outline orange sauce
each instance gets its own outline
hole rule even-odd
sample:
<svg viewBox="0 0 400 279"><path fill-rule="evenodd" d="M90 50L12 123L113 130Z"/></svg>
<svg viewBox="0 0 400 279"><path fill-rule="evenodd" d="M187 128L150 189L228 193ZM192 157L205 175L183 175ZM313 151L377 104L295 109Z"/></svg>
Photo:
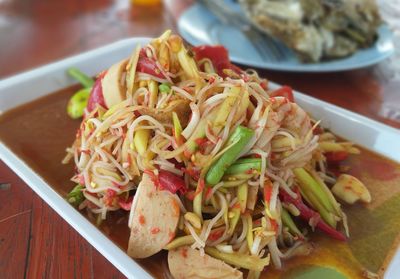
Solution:
<svg viewBox="0 0 400 279"><path fill-rule="evenodd" d="M319 266L332 268L349 278L362 278L365 269L382 275L399 242L400 220L400 165L375 153L361 148L361 155L351 156L341 164L340 168L346 168L348 173L352 174L361 179L369 189L374 202L366 206L361 204L351 206L343 205L344 210L348 216L351 236L348 242L344 243L333 240L317 232L311 233L310 238L315 248L311 255L303 257L298 257L285 261L283 270L277 270L272 267L268 267L261 277L266 278L296 278L311 267ZM39 174L63 197L75 186L69 179L73 176L74 169L73 164L62 165L61 161L65 155L65 148L71 145L81 120L71 120L66 113L66 105L70 97L79 87L75 86L60 91L6 112L0 116L0 140L28 164L35 171ZM116 243L121 249L126 250L128 245L129 231L127 224L128 214L122 211L110 214L107 220L100 226L100 230ZM137 262L157 278L164 278L167 271L166 252L164 251L152 257ZM91 219L86 212L82 212L87 218Z"/></svg>

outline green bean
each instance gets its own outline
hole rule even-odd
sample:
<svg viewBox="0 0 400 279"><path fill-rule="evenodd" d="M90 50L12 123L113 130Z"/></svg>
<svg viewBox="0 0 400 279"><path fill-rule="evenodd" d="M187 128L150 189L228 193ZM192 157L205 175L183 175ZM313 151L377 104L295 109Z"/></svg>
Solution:
<svg viewBox="0 0 400 279"><path fill-rule="evenodd" d="M210 199L212 207L216 210L219 211L219 209L218 204L216 200L215 195L212 195Z"/></svg>
<svg viewBox="0 0 400 279"><path fill-rule="evenodd" d="M247 179L245 180L237 180L227 181L223 181L224 183L222 187L226 188L230 188L237 187L241 185L245 182L247 181Z"/></svg>
<svg viewBox="0 0 400 279"><path fill-rule="evenodd" d="M238 201L240 205L240 209L242 213L244 213L246 209L248 194L248 185L249 184L245 183L243 184L237 188L237 193Z"/></svg>
<svg viewBox="0 0 400 279"><path fill-rule="evenodd" d="M204 119L201 119L195 130L191 136L187 141L185 144L186 145L186 149L185 152L186 152L188 156L194 153L198 147L198 145L195 140L198 139L204 138L206 134L206 131L205 131L207 123L207 119L206 118L202 118Z"/></svg>
<svg viewBox="0 0 400 279"><path fill-rule="evenodd" d="M194 131L188 140L186 141L185 146L186 146L185 155L189 157L190 156L197 150L198 146L196 142L196 140L204 138L206 135L206 130L208 123L210 120L215 118L218 111L214 110L204 118L201 119L198 124Z"/></svg>
<svg viewBox="0 0 400 279"><path fill-rule="evenodd" d="M283 224L287 227L291 233L296 235L302 238L304 237L301 232L297 227L287 210L284 208L282 208L282 210L281 215Z"/></svg>
<svg viewBox="0 0 400 279"><path fill-rule="evenodd" d="M316 172L317 171L314 170L310 171L310 174L320 186L321 188L325 193L327 197L332 205L334 209L336 214L340 217L343 217L343 212L339 204L336 200L331 191L321 178L319 176Z"/></svg>
<svg viewBox="0 0 400 279"><path fill-rule="evenodd" d="M67 70L68 74L79 82L81 83L81 85L85 88L90 88L93 86L94 82L94 80L82 72L78 69L74 67L71 68Z"/></svg>
<svg viewBox="0 0 400 279"><path fill-rule="evenodd" d="M218 134L222 129L225 125L225 123L238 97L242 87L238 87L234 86L235 87L230 87L228 90L228 98L227 96L219 107L218 112L215 118L212 120L213 124L213 130L214 134Z"/></svg>
<svg viewBox="0 0 400 279"><path fill-rule="evenodd" d="M315 195L314 196L311 192L303 191L301 188L300 192L304 199L319 213L323 220L331 226L331 227L336 228L337 222L335 218L333 213L328 211L320 202Z"/></svg>
<svg viewBox="0 0 400 279"><path fill-rule="evenodd" d="M249 251L251 251L253 244L254 239L253 234L253 221L251 215L247 213L245 216L245 219L247 223L247 230L246 239L248 246Z"/></svg>
<svg viewBox="0 0 400 279"><path fill-rule="evenodd" d="M196 215L202 220L202 207L203 195L203 191L199 191L200 187L199 184L196 189L196 192L198 192L195 196L193 202L193 210Z"/></svg>
<svg viewBox="0 0 400 279"><path fill-rule="evenodd" d="M238 126L233 132L227 141L226 146L232 145L217 161L213 163L206 175L206 183L209 184L214 185L220 182L225 172L235 161L241 152L248 142L254 135L254 131L242 126Z"/></svg>
<svg viewBox="0 0 400 279"><path fill-rule="evenodd" d="M159 92L158 82L153 80L149 80L151 81L148 81L148 86L150 94L149 103L150 104L148 104L150 108L154 108L158 99L158 90Z"/></svg>
<svg viewBox="0 0 400 279"><path fill-rule="evenodd" d="M193 244L195 241L192 235L188 235L184 236L178 237L173 240L164 247L165 250L170 250L175 249L182 246L189 245Z"/></svg>
<svg viewBox="0 0 400 279"><path fill-rule="evenodd" d="M231 212L233 216L230 217L232 218L229 218L229 227L228 234L231 235L232 235L235 229L240 218L240 208L235 207L231 209L230 214Z"/></svg>
<svg viewBox="0 0 400 279"><path fill-rule="evenodd" d="M261 169L261 159L259 158L245 158L243 159L239 159L226 170L225 174L234 174L243 173L247 172L251 170L255 170L260 171Z"/></svg>
<svg viewBox="0 0 400 279"><path fill-rule="evenodd" d="M225 173L222 179L224 181L231 181L242 180L246 180L246 181L250 179L256 175L252 173L251 174L241 173L229 175L225 175L227 174Z"/></svg>
<svg viewBox="0 0 400 279"><path fill-rule="evenodd" d="M91 88L84 88L75 93L70 99L67 105L67 113L71 118L76 119L82 117L84 113L84 109L86 108L90 93Z"/></svg>
<svg viewBox="0 0 400 279"><path fill-rule="evenodd" d="M228 188L220 187L218 190L218 192L220 192L224 194L227 194L229 192Z"/></svg>
<svg viewBox="0 0 400 279"><path fill-rule="evenodd" d="M84 200L84 196L82 192L82 189L84 189L84 186L77 184L71 191L67 196L67 201L75 206L77 206Z"/></svg>
<svg viewBox="0 0 400 279"><path fill-rule="evenodd" d="M172 116L174 131L174 136L177 142L178 142L181 136L182 131L182 127L178 116L175 111L172 112Z"/></svg>
<svg viewBox="0 0 400 279"><path fill-rule="evenodd" d="M257 256L241 254L237 253L224 253L220 251L213 247L205 247L205 252L211 256L216 258L222 260L227 263L241 268L258 271L262 271L269 263L269 257L261 258Z"/></svg>
<svg viewBox="0 0 400 279"><path fill-rule="evenodd" d="M298 181L300 186L304 191L304 192L309 193L315 196L315 197L323 206L328 212L333 213L336 211L330 200L324 191L319 184L305 169L301 168L297 168L293 170L293 171Z"/></svg>

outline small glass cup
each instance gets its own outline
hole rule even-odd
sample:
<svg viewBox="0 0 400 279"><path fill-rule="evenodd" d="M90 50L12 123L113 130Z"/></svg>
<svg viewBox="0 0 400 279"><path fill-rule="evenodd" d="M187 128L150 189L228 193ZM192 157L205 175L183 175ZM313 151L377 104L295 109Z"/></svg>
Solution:
<svg viewBox="0 0 400 279"><path fill-rule="evenodd" d="M131 3L135 5L146 6L155 5L160 4L162 0L131 0Z"/></svg>

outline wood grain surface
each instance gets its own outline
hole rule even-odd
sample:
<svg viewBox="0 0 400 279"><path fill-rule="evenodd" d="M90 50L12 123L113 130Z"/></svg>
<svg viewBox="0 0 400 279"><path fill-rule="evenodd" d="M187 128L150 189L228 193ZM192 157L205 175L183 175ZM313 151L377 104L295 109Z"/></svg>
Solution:
<svg viewBox="0 0 400 279"><path fill-rule="evenodd" d="M1 0L0 5L0 79L11 75L124 38L134 36L157 36L167 28L176 29L176 19L183 10L190 5L191 1L170 0L154 7L141 7L132 5L129 0ZM125 277L59 216L1 161L0 163L0 182L12 183L10 188L0 189L0 278L121 278ZM367 69L341 73L321 74L299 74L262 71L265 76L280 83L290 85L297 89L313 96L338 105L396 127L400 128L400 123L383 117L381 113L385 98L385 94L389 94L388 89L398 87L380 75L375 66Z"/></svg>

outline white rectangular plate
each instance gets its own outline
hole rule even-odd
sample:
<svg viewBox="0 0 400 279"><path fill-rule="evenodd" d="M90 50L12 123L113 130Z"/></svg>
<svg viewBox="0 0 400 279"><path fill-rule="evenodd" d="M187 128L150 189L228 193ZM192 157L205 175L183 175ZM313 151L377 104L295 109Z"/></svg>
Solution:
<svg viewBox="0 0 400 279"><path fill-rule="evenodd" d="M0 113L66 87L75 83L66 73L66 69L73 66L90 75L94 75L118 61L129 56L137 44L145 45L149 40L148 38L131 38L114 43L28 72L0 81ZM0 142L0 158L61 216L128 278L151 278L151 276L93 225L71 206L60 195L26 164L4 145ZM296 102L317 119L321 119L324 126L331 129L334 133L369 149L375 151L400 163L400 131L346 110L300 93L295 92ZM398 252L390 265L385 278L400 278L400 253Z"/></svg>

